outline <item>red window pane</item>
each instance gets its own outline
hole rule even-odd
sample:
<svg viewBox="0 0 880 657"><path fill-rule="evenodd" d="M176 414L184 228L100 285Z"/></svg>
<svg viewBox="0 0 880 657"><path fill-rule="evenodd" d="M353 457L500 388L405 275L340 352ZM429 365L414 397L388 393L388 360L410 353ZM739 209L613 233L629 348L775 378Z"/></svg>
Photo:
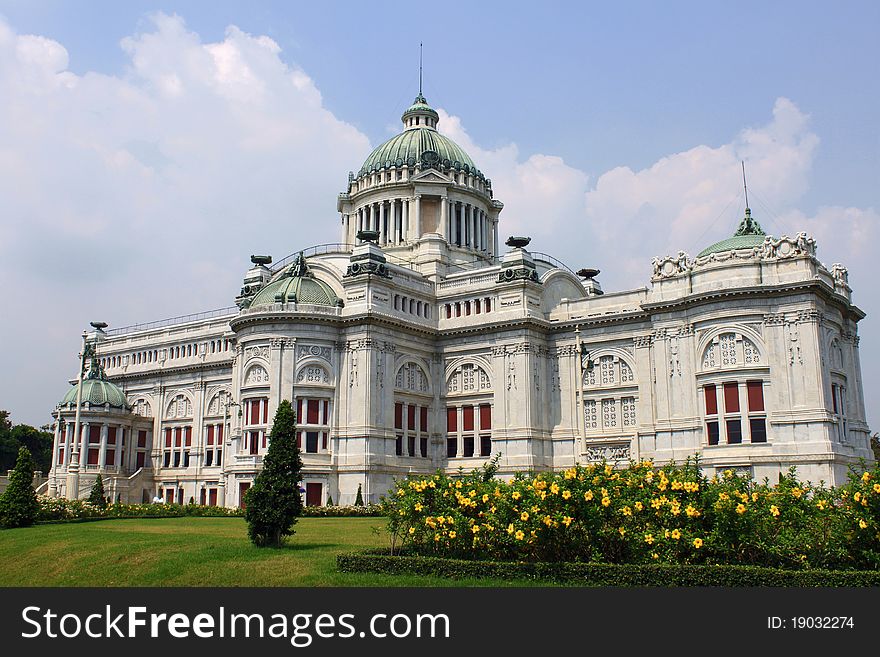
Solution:
<svg viewBox="0 0 880 657"><path fill-rule="evenodd" d="M145 463L145 456L146 456L145 452L138 452L136 456L136 468L140 468L144 467Z"/></svg>
<svg viewBox="0 0 880 657"><path fill-rule="evenodd" d="M223 425L221 424L222 425L217 425L217 443L219 446L222 442L223 434Z"/></svg>
<svg viewBox="0 0 880 657"><path fill-rule="evenodd" d="M116 444L116 440L117 428L115 427L108 427L108 444L114 445Z"/></svg>
<svg viewBox="0 0 880 657"><path fill-rule="evenodd" d="M191 446L192 442L192 427L187 426L184 430L185 434L185 446Z"/></svg>
<svg viewBox="0 0 880 657"><path fill-rule="evenodd" d="M718 411L717 406L717 399L716 386L713 384L704 386L705 406L707 415L717 415Z"/></svg>
<svg viewBox="0 0 880 657"><path fill-rule="evenodd" d="M296 420L301 422L303 417L302 410L302 401L301 399L297 399L296 404Z"/></svg>
<svg viewBox="0 0 880 657"><path fill-rule="evenodd" d="M267 423L268 411L268 399L263 398L262 403L262 423L265 424Z"/></svg>
<svg viewBox="0 0 880 657"><path fill-rule="evenodd" d="M180 447L182 442L182 430L181 428L178 428L174 429L174 435L175 439L174 443L176 447Z"/></svg>
<svg viewBox="0 0 880 657"><path fill-rule="evenodd" d="M481 430L491 429L491 405L487 404L482 404L484 405L480 405L480 426Z"/></svg>
<svg viewBox="0 0 880 657"><path fill-rule="evenodd" d="M416 422L415 418L416 406L410 405L407 410L407 426L408 430L414 431L416 426L415 422Z"/></svg>
<svg viewBox="0 0 880 657"><path fill-rule="evenodd" d="M764 411L763 384L761 381L747 381L748 405L749 412Z"/></svg>
<svg viewBox="0 0 880 657"><path fill-rule="evenodd" d="M64 450L65 449L61 448L58 450L57 463L61 466L64 462Z"/></svg>
<svg viewBox="0 0 880 657"><path fill-rule="evenodd" d="M209 425L207 429L207 444L209 445L213 445L214 443L214 427L213 425Z"/></svg>
<svg viewBox="0 0 880 657"><path fill-rule="evenodd" d="M319 400L308 400L307 409L307 424L319 424Z"/></svg>
<svg viewBox="0 0 880 657"><path fill-rule="evenodd" d="M395 403L394 418L394 429L402 429L403 427L402 423L403 403Z"/></svg>
<svg viewBox="0 0 880 657"><path fill-rule="evenodd" d="M424 407L420 407L420 430L423 432L428 432L428 408L423 406Z"/></svg>
<svg viewBox="0 0 880 657"><path fill-rule="evenodd" d="M296 441L298 449L302 450L302 438L301 436L302 432L297 430L296 435Z"/></svg>
<svg viewBox="0 0 880 657"><path fill-rule="evenodd" d="M474 431L474 406L463 406L463 431Z"/></svg>
<svg viewBox="0 0 880 657"><path fill-rule="evenodd" d="M172 445L172 436L171 429L165 429L165 447L169 449Z"/></svg>
<svg viewBox="0 0 880 657"><path fill-rule="evenodd" d="M447 407L447 433L453 433L457 432L457 407Z"/></svg>
<svg viewBox="0 0 880 657"><path fill-rule="evenodd" d="M147 433L144 429L138 432L138 439L137 446L141 448L146 448L146 443Z"/></svg>
<svg viewBox="0 0 880 657"><path fill-rule="evenodd" d="M88 459L87 463L91 465L97 465L98 461L99 449L88 449Z"/></svg>
<svg viewBox="0 0 880 657"><path fill-rule="evenodd" d="M108 465L115 465L115 449L107 449L105 455L105 463Z"/></svg>
<svg viewBox="0 0 880 657"><path fill-rule="evenodd" d="M330 424L329 411L329 401L324 400L323 405L323 413L322 424Z"/></svg>
<svg viewBox="0 0 880 657"><path fill-rule="evenodd" d="M89 426L89 443L94 444L99 444L100 440L101 426Z"/></svg>
<svg viewBox="0 0 880 657"><path fill-rule="evenodd" d="M732 413L739 412L740 409L739 404L738 384L734 382L730 383L726 383L723 385L725 404L725 413Z"/></svg>
<svg viewBox="0 0 880 657"><path fill-rule="evenodd" d="M322 432L322 449L327 449L327 443L328 439L327 436L327 432Z"/></svg>

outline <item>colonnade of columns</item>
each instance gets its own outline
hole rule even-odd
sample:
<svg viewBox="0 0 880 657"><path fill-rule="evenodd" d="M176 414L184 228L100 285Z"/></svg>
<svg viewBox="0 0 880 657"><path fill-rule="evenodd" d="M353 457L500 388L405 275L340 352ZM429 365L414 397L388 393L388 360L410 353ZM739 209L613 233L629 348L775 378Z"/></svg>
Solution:
<svg viewBox="0 0 880 657"><path fill-rule="evenodd" d="M80 436L75 438L75 422L65 421L56 425L53 455L55 468L69 468L73 451L78 451L80 468L90 465L102 469L113 469L118 472L127 471L133 472L137 466L137 437L130 428L122 424L102 422L98 423L84 421L80 422ZM97 462L89 464L89 450L97 450ZM93 427L99 427L98 442L93 442Z"/></svg>
<svg viewBox="0 0 880 657"><path fill-rule="evenodd" d="M489 215L485 211L478 207L463 201L448 200L443 202L448 205L445 212L448 218L445 235L448 242L457 246L462 246L486 253L494 253L494 246L497 242Z"/></svg>

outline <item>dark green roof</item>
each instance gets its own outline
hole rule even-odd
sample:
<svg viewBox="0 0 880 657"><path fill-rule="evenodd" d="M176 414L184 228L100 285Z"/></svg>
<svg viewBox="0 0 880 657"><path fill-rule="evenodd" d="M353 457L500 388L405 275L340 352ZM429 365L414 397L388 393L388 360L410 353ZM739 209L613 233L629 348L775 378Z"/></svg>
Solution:
<svg viewBox="0 0 880 657"><path fill-rule="evenodd" d="M715 243L701 251L697 257L701 257L715 253L720 253L733 250L750 249L762 245L765 239L766 235L758 222L752 218L750 209L746 208L744 217L740 223L737 230L733 236Z"/></svg>
<svg viewBox="0 0 880 657"><path fill-rule="evenodd" d="M272 281L259 291L250 304L250 307L279 303L295 303L334 306L339 305L339 300L332 288L309 272L304 256L300 254L296 261L284 270Z"/></svg>

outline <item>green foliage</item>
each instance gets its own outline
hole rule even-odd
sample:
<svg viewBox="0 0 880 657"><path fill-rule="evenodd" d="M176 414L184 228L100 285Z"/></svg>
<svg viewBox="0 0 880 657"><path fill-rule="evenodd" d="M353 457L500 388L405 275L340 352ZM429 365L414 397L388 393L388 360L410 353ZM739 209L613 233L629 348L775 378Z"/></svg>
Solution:
<svg viewBox="0 0 880 657"><path fill-rule="evenodd" d="M137 504L115 503L102 506L95 505L86 500L70 500L63 498L38 495L39 510L37 518L38 522L75 522L83 520L134 518L208 517L226 517L243 516L243 509L233 509L217 506L164 504Z"/></svg>
<svg viewBox="0 0 880 657"><path fill-rule="evenodd" d="M47 474L51 467L53 436L51 432L23 424L13 425L9 417L8 411L0 410L0 473L5 473L14 467L20 446L26 447L33 457L35 464L34 470L38 470Z"/></svg>
<svg viewBox="0 0 880 657"><path fill-rule="evenodd" d="M364 502L362 492L362 488L360 483L357 490L357 491L355 503L355 506L364 506Z"/></svg>
<svg viewBox="0 0 880 657"><path fill-rule="evenodd" d="M334 506L332 496L328 495L326 506Z"/></svg>
<svg viewBox="0 0 880 657"><path fill-rule="evenodd" d="M461 560L435 557L389 555L387 551L344 554L337 555L337 567L340 572L353 573L377 573L387 575L406 575L435 576L457 579L491 578L509 580L535 580L584 586L655 586L660 587L683 586L764 587L880 587L880 571L791 570L737 565L649 564L612 564L561 562L513 562Z"/></svg>
<svg viewBox="0 0 880 657"><path fill-rule="evenodd" d="M10 528L31 526L38 516L39 507L36 494L32 486L34 470L34 461L28 449L22 446L18 452L18 456L7 487L0 497L0 527Z"/></svg>
<svg viewBox="0 0 880 657"><path fill-rule="evenodd" d="M107 502L101 474L99 473L97 476L90 493L88 500L90 504L99 508L104 508L107 506Z"/></svg>
<svg viewBox="0 0 880 657"><path fill-rule="evenodd" d="M263 468L245 497L246 509L245 514L250 539L257 546L280 546L286 537L294 533L293 526L302 510L302 501L299 489L302 465L299 449L295 441L296 423L295 413L289 401L283 400L279 406L274 419L268 450L263 460Z"/></svg>
<svg viewBox="0 0 880 657"><path fill-rule="evenodd" d="M337 505L313 506L304 506L302 512L301 517L374 517L382 515L382 511L379 505L373 504L364 506L350 505L339 506Z"/></svg>
<svg viewBox="0 0 880 657"><path fill-rule="evenodd" d="M880 468L851 474L849 484L835 488L799 483L792 469L774 485L759 483L730 471L707 480L695 461L655 468L651 462L633 463L623 469L605 463L553 473L519 473L506 482L495 479L491 463L470 473L411 476L397 483L382 501L383 513L389 517L392 552L400 548L415 554L448 558L542 562L578 562L662 564L734 564L793 569L880 569Z"/></svg>

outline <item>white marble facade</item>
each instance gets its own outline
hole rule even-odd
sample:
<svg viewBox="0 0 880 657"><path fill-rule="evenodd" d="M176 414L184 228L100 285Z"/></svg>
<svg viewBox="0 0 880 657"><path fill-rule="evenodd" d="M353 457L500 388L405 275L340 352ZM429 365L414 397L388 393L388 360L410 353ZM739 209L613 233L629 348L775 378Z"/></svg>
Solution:
<svg viewBox="0 0 880 657"><path fill-rule="evenodd" d="M784 237L691 259L687 254L655 259L647 288L602 294L594 278L578 276L549 256L499 244L498 222L503 205L492 196L491 182L473 169L425 154L415 159L397 159L351 176L339 200L342 244L304 251L309 276L326 284L343 303L335 306L301 297L253 305L256 292L291 272L291 258L270 267L259 259L247 273L235 308L107 332L97 349L108 380L123 389L131 409L82 406L79 496L87 495L95 473L101 470L110 496L135 503L155 498L236 506L259 470L278 402L291 399L298 409L304 467L303 484L309 504L353 504L359 485L365 500L376 502L396 476L477 467L498 452L502 476L523 470L551 470L603 459L620 462L649 458L660 464L697 455L708 474L729 467L772 479L794 464L801 478L839 485L850 467L870 458L856 327L863 314L852 302L845 267L824 267L809 236ZM57 407L56 462L46 489L55 495L70 495L68 471L75 409L69 404ZM357 230L378 229L377 242L360 242ZM88 433L97 425L95 453L87 459ZM404 113L407 130L420 110Z"/></svg>

